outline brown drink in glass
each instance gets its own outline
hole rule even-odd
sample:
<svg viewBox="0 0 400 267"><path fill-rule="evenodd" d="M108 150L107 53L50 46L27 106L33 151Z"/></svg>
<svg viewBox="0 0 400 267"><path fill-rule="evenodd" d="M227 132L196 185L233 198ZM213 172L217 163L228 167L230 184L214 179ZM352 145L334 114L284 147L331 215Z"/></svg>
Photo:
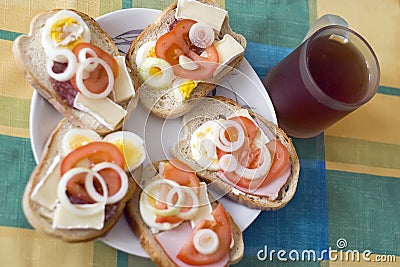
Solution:
<svg viewBox="0 0 400 267"><path fill-rule="evenodd" d="M277 115L278 123L289 135L302 138L312 137L317 135L330 126L371 99L376 92L379 85L379 64L373 51L366 41L354 31L342 26L327 26L316 32L276 66L272 68L266 76L263 82L273 102Z"/></svg>

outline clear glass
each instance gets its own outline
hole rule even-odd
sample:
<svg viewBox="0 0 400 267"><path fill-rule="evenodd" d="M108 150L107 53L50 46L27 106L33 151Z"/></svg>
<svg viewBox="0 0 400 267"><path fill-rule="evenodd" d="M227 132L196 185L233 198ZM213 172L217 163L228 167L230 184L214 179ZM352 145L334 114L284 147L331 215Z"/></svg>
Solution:
<svg viewBox="0 0 400 267"><path fill-rule="evenodd" d="M264 85L270 96L276 112L279 126L292 136L302 138L314 137L342 118L370 100L375 94L379 85L380 72L378 60L370 45L357 33L346 27L334 25L321 28L313 34L289 55L269 71L263 81Z"/></svg>

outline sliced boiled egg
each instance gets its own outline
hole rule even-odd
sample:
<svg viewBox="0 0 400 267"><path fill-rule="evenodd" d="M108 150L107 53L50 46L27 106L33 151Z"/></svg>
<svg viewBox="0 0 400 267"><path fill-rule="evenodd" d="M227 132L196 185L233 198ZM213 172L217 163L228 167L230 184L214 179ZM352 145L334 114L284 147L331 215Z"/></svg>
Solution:
<svg viewBox="0 0 400 267"><path fill-rule="evenodd" d="M180 95L182 100L183 101L189 98L193 89L197 87L198 83L198 81L194 81L194 80L178 77L174 79L173 84L173 89L177 95Z"/></svg>
<svg viewBox="0 0 400 267"><path fill-rule="evenodd" d="M155 49L156 41L150 41L145 43L140 46L136 53L136 58L135 62L137 67L140 67L146 58L152 57L156 57Z"/></svg>
<svg viewBox="0 0 400 267"><path fill-rule="evenodd" d="M146 156L144 143L143 139L134 133L127 131L119 131L107 135L103 140L114 144L120 149L123 154L125 158L126 165L126 169L131 171L135 169L142 164Z"/></svg>
<svg viewBox="0 0 400 267"><path fill-rule="evenodd" d="M215 131L219 130L220 126L220 121L211 120L204 123L198 128L194 132L191 138L190 143L190 147L192 154L193 159L202 167L206 168L210 170L219 170L218 159L216 151L216 146L214 141L214 137Z"/></svg>
<svg viewBox="0 0 400 267"><path fill-rule="evenodd" d="M88 43L90 40L90 32L89 28L82 18L73 11L65 10L61 10L53 16L46 20L45 24L42 30L42 45L46 53L50 50L58 48L64 48L71 49L78 43L83 41Z"/></svg>
<svg viewBox="0 0 400 267"><path fill-rule="evenodd" d="M70 130L69 130L64 136L62 140L62 147L64 155L65 155L74 150L82 146L95 141L100 141L101 139L100 135L95 132L95 131L87 129L82 129L74 128Z"/></svg>
<svg viewBox="0 0 400 267"><path fill-rule="evenodd" d="M142 63L138 70L141 77L145 85L155 89L160 89L169 87L175 76L173 72L172 66L166 61L160 58L152 57L148 57Z"/></svg>

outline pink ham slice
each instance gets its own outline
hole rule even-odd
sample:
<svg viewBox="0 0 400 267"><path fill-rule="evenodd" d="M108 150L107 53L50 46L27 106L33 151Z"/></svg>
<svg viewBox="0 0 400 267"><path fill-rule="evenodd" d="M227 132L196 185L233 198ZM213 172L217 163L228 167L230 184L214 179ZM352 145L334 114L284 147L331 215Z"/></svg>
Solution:
<svg viewBox="0 0 400 267"><path fill-rule="evenodd" d="M177 259L177 255L184 245L188 239L192 237L193 230L189 222L183 222L182 224L175 228L171 230L165 231L159 233L154 236L156 240L163 249L168 256L177 266L188 267L192 267L194 266L185 263ZM227 253L225 257L221 260L213 264L205 265L200 265L206 267L217 267L226 266L229 261L229 254Z"/></svg>
<svg viewBox="0 0 400 267"><path fill-rule="evenodd" d="M225 176L222 172L219 172L218 175L222 180L230 184L241 191L245 193L246 193L254 195L265 196L269 198L267 199L273 200L271 201L276 200L282 187L285 185L291 173L291 166L290 162L289 162L279 176L269 183L261 187L253 189L250 189L246 188L236 185L226 177Z"/></svg>

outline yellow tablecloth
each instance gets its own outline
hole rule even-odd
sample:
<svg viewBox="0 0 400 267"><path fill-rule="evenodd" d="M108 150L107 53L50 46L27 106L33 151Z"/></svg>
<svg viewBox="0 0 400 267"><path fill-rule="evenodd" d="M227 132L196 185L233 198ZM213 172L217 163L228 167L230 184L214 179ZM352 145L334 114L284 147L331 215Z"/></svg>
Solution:
<svg viewBox="0 0 400 267"><path fill-rule="evenodd" d="M378 93L370 102L335 125L319 136L311 139L294 139L302 167L298 191L291 204L277 212L262 212L255 222L244 232L245 246L245 256L238 266L354 266L400 266L400 65L400 2L395 0L332 0L253 0L249 1L229 0L218 0L219 4L228 10L233 29L246 37L249 43L246 58L261 77L300 43L310 24L321 15L328 13L340 15L348 21L351 27L365 37L377 54L381 68L381 79ZM13 41L17 36L28 32L31 19L39 12L55 8L75 8L94 17L119 9L141 7L163 9L172 1L138 0L115 0L53 1L49 0L27 1L0 1L0 183L0 266L153 266L149 260L121 252L98 241L76 244L69 244L47 237L32 230L22 213L21 198L25 184L35 164L30 146L29 125L29 109L33 90L16 67L11 51ZM347 258L339 253L349 251L370 252L368 259ZM300 254L308 250L316 252L321 257L296 259L296 252ZM262 259L267 245L268 251L275 250L274 258ZM285 250L286 260L278 258L277 250ZM290 259L290 251L295 251Z"/></svg>

